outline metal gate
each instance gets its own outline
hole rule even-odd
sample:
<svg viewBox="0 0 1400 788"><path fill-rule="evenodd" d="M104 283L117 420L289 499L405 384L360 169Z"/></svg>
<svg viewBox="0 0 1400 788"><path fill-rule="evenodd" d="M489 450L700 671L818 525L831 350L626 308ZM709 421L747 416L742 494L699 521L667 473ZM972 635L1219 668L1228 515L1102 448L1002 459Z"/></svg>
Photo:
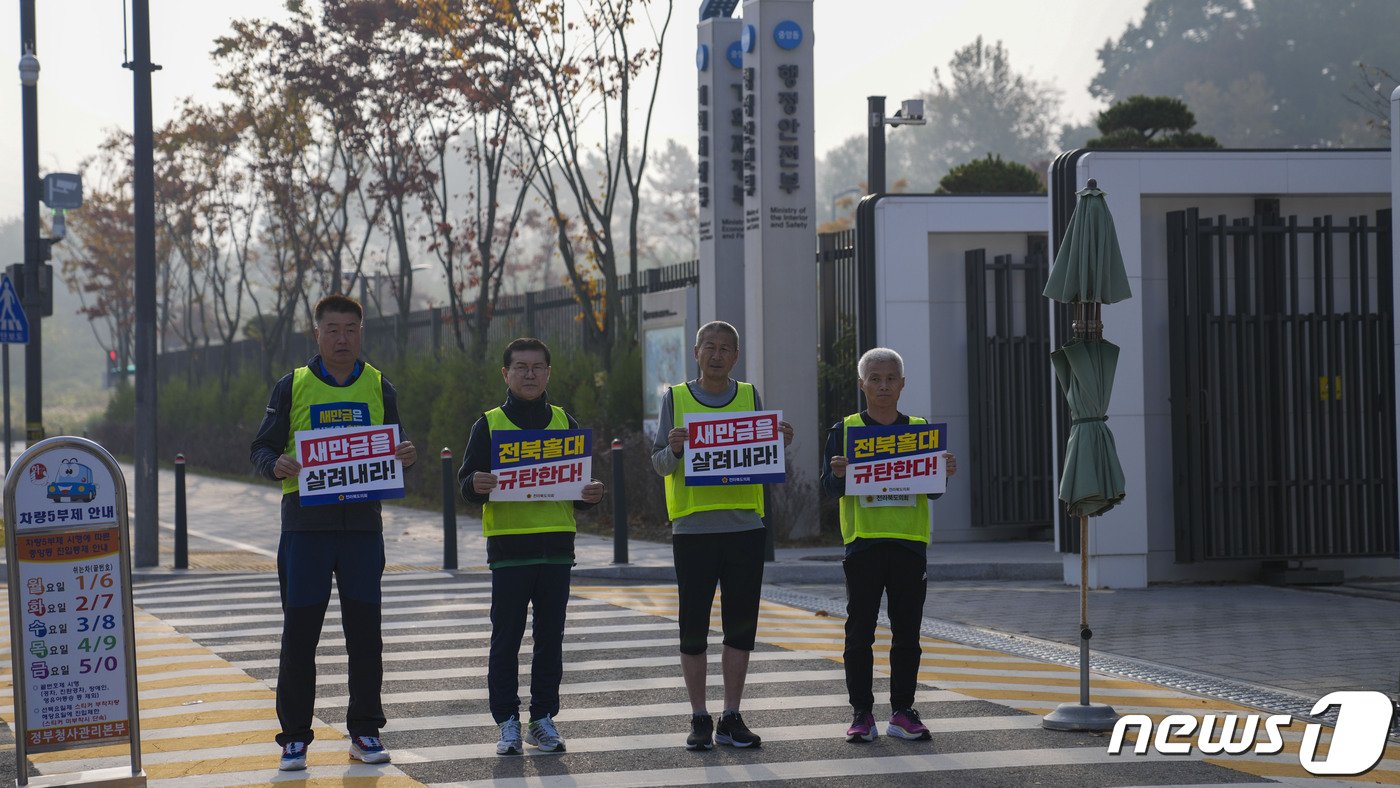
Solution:
<svg viewBox="0 0 1400 788"><path fill-rule="evenodd" d="M1012 255L998 256L988 263L984 249L966 251L969 419L972 433L969 438L966 464L971 480L971 523L973 527L1025 527L1027 536L1041 536L1035 531L1052 527L1056 497L1053 477L1051 415L1049 303L1041 294L1048 272L1045 235L1028 236L1028 255L1018 263Z"/></svg>
<svg viewBox="0 0 1400 788"><path fill-rule="evenodd" d="M1172 442L1177 560L1244 559L1276 560L1395 555L1397 550L1394 334L1389 210L1336 223L1328 216L1301 225L1296 217L1280 218L1276 200L1259 200L1252 219L1201 218L1196 209L1168 213Z"/></svg>

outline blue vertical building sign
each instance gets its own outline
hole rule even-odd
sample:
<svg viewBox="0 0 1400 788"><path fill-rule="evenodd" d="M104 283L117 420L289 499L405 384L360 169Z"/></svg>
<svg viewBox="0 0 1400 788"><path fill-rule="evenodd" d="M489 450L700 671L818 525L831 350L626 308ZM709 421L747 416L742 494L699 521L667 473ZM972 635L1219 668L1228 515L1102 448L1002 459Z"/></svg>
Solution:
<svg viewBox="0 0 1400 788"><path fill-rule="evenodd" d="M0 343L9 344L27 344L29 337L29 324L14 286L9 276L0 277Z"/></svg>

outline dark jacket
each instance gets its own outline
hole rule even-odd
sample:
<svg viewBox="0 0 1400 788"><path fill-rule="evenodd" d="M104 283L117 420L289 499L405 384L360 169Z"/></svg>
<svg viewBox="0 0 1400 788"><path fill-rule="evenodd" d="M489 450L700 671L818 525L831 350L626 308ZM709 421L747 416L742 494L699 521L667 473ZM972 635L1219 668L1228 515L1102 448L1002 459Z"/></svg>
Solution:
<svg viewBox="0 0 1400 788"><path fill-rule="evenodd" d="M301 507L298 493L294 491L283 495L281 506L282 526L283 531L382 531L381 507L379 500ZM281 482L272 474L276 461L284 453L291 430L290 419L293 373L288 373L276 383L270 396L263 421L251 446L251 460L258 474L268 479ZM306 364L320 379L330 385L344 388L357 380L363 369L363 362L358 361L350 378L343 384L336 382L325 369L320 357L316 354ZM385 376L382 385L385 424L399 424L396 390ZM400 441L408 440L401 430Z"/></svg>
<svg viewBox="0 0 1400 788"><path fill-rule="evenodd" d="M534 534L509 534L487 537L487 565L502 561L574 558L574 532L547 532ZM491 472L491 435L484 412L473 425L458 474L458 479L462 497L470 503L485 504L490 496L476 493L472 487L471 478L475 472ZM534 430L547 428L553 416L547 393L532 401L518 400L508 391L502 407L506 417L519 428ZM581 501L574 501L574 510L586 510L595 505ZM568 429L579 429L578 422L567 413Z"/></svg>

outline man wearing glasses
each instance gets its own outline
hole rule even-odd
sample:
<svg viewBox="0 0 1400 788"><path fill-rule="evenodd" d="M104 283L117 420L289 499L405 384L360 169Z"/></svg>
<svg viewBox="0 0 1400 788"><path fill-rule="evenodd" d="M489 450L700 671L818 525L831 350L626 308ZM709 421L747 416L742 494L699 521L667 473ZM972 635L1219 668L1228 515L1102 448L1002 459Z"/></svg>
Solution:
<svg viewBox="0 0 1400 788"><path fill-rule="evenodd" d="M522 739L545 752L563 752L566 745L553 720L560 708L559 689L562 678L562 647L571 568L574 564L575 510L591 508L603 497L604 485L593 479L583 488L583 501L529 501L491 502L490 494L499 481L491 471L492 432L504 430L579 429L576 419L548 401L546 390L550 374L550 350L541 340L521 337L509 343L503 354L502 376L508 388L505 403L483 414L473 426L458 477L463 499L483 506L483 528L487 543L487 561L492 573L491 620L492 627L488 663L489 708L500 732L497 755L523 754L518 687L519 651L525 629L528 608L533 607L530 717Z"/></svg>

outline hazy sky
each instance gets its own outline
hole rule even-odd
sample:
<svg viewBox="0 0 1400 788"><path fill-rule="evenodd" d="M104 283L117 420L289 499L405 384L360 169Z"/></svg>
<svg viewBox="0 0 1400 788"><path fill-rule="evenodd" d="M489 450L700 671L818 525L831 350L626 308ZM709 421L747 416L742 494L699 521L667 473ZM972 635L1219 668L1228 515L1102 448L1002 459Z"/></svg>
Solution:
<svg viewBox="0 0 1400 788"><path fill-rule="evenodd" d="M864 0L850 3L839 0L816 0L813 36L817 87L815 131L818 157L851 135L864 134L865 98L871 94L886 94L890 108L931 84L933 67L944 68L954 51L981 35L990 42L1003 41L1010 53L1013 69L1063 90L1066 120L1085 122L1101 107L1087 93L1087 84L1098 69L1096 51L1108 37L1118 38L1128 23L1139 19L1148 0ZM75 169L112 127L132 128L131 73L120 66L123 59L122 0L37 0L38 53L42 70L39 85L41 173ZM228 4L199 0L151 0L153 60L164 68L153 76L155 125L170 119L180 98L214 99L214 70L208 55L215 37L227 31L230 17L283 15L283 0L240 0ZM675 138L695 148L695 56L698 1L678 0L667 43L653 139ZM10 76L0 76L0 178L0 219L18 216L21 209L20 177L22 162L20 112L18 8L11 2L0 13L0 41L11 42ZM919 133L917 127L894 133Z"/></svg>

